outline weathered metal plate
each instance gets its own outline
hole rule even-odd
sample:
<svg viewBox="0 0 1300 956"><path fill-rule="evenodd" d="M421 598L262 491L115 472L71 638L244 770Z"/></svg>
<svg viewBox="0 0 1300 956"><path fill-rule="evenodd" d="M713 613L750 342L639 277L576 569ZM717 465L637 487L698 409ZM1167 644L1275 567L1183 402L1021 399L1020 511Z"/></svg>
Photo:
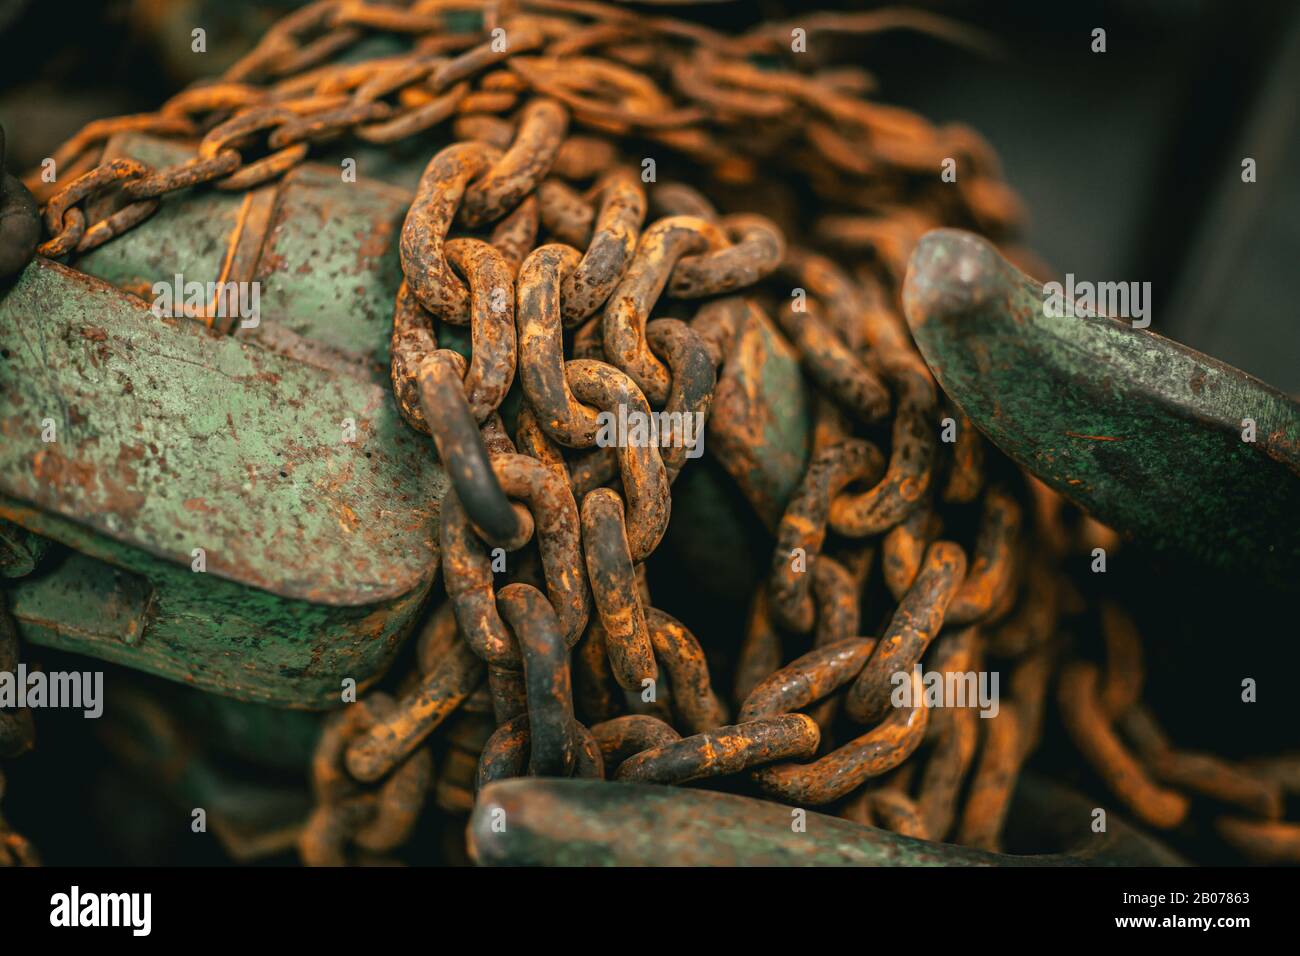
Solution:
<svg viewBox="0 0 1300 956"><path fill-rule="evenodd" d="M810 400L807 385L800 371L797 354L759 310L751 309L722 368L705 434L705 450L722 463L767 527L774 528L805 470L810 446Z"/></svg>
<svg viewBox="0 0 1300 956"><path fill-rule="evenodd" d="M429 587L436 568L436 511L447 480L434 461L432 444L402 424L387 387L331 372L214 333L195 321L158 319L135 299L83 274L38 258L0 302L0 516L149 581L153 591L140 635L131 643L113 635L32 628L31 639L102 657L243 699L297 706L336 705L343 677L363 685L381 674ZM194 548L205 552L206 574L191 571ZM344 441L344 421L355 421L356 441ZM23 607L23 590L39 583L20 581L14 605ZM52 423L57 440L45 443L41 432Z"/></svg>
<svg viewBox="0 0 1300 956"><path fill-rule="evenodd" d="M793 808L774 802L698 789L573 779L520 778L492 783L481 792L469 825L470 853L478 865L543 866L967 866L1178 865L1183 861L1168 849L1113 817L1107 833L1097 834L1077 822L1089 819L1090 804L1072 792L1029 779L1020 786L1013 810L1031 817L1057 841L1068 834L1068 852L1037 855L1009 855L916 839L815 812L803 813L804 828L795 829Z"/></svg>
<svg viewBox="0 0 1300 956"><path fill-rule="evenodd" d="M258 282L261 324L253 328L243 328L237 318L215 315L209 322L214 328L254 339L271 350L288 351L283 329L296 334L294 358L379 379L386 378L393 306L402 275L396 239L412 195L408 191L362 176L345 183L341 168L305 163L267 186L237 195L212 189L189 189L165 196L156 214L138 227L78 259L76 267L149 300L154 283L172 284L178 274L187 282ZM161 168L193 157L190 146L137 133L116 135L107 146L105 155L131 157ZM303 348L304 341L320 348Z"/></svg>
<svg viewBox="0 0 1300 956"><path fill-rule="evenodd" d="M1011 267L985 239L956 230L936 230L925 235L913 254L904 291L905 308L915 340L942 387L967 416L1003 451L1099 520L1153 548L1187 553L1208 566L1290 589L1300 587L1300 404L1247 374L1129 322L1092 313L1061 317L1047 313L1043 286ZM1256 441L1242 440L1244 419L1254 421Z"/></svg>
<svg viewBox="0 0 1300 956"><path fill-rule="evenodd" d="M402 277L397 238L412 196L403 190L373 181L342 182L339 169L305 164L284 177L253 278L261 284L261 310L267 320L344 354L358 354L387 371L395 299Z"/></svg>

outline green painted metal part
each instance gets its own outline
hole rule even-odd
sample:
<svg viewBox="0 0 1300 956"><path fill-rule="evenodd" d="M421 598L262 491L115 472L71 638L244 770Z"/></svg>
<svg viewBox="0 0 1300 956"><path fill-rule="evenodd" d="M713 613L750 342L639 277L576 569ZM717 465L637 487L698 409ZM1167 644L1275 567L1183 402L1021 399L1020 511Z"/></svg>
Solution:
<svg viewBox="0 0 1300 956"><path fill-rule="evenodd" d="M428 441L402 424L386 384L340 374L211 331L195 321L158 319L137 299L74 270L38 258L0 301L0 516L78 552L15 583L9 600L27 640L100 657L238 698L299 707L337 706L344 677L365 685L380 677L417 612L436 572L436 511L447 484ZM193 572L194 548L206 552L206 573ZM356 442L343 441L342 422L355 420ZM56 441L41 440L47 424L54 424Z"/></svg>
<svg viewBox="0 0 1300 956"><path fill-rule="evenodd" d="M1045 819L1071 846L1066 853L1014 856L910 838L815 812L804 812L802 830L795 827L795 809L769 801L703 790L575 779L520 778L492 783L481 792L469 824L470 853L479 865L535 866L915 866L1180 865L1180 857L1112 816L1105 834L1091 833L1092 804L1071 792L1033 779L1021 785L1010 815L1034 816L1040 827Z"/></svg>
<svg viewBox="0 0 1300 956"><path fill-rule="evenodd" d="M1094 314L1060 317L1049 316L1043 287L1008 264L986 240L957 230L936 230L923 237L912 256L904 291L904 305L915 340L945 392L992 442L1044 481L1103 522L1155 549L1182 552L1213 568L1244 574L1284 589L1300 588L1300 404L1247 374L1126 321ZM1257 441L1243 441L1244 419L1254 421Z"/></svg>
<svg viewBox="0 0 1300 956"><path fill-rule="evenodd" d="M765 315L752 309L738 330L734 344L721 369L710 416L704 432L705 454L713 454L736 482L742 493L768 528L774 528L805 471L811 444L811 399L808 386L800 370L798 356Z"/></svg>
<svg viewBox="0 0 1300 956"><path fill-rule="evenodd" d="M175 275L205 284L220 281L258 282L262 323L246 329L235 319L216 320L216 327L306 362L382 381L387 380L393 304L401 277L396 238L411 198L407 191L372 180L343 181L338 168L305 163L268 186L242 193L190 189L165 198L156 214L136 228L80 258L77 268L150 300L154 283L173 283ZM164 167L192 158L194 150L186 145L141 134L122 134L110 140L105 153Z"/></svg>

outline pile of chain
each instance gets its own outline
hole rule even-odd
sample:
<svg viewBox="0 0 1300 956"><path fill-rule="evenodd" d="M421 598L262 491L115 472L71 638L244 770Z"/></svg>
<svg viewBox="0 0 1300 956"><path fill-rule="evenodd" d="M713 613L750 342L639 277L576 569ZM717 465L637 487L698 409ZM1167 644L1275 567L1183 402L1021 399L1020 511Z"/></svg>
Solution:
<svg viewBox="0 0 1300 956"><path fill-rule="evenodd" d="M44 206L46 257L87 252L146 219L169 192L202 184L242 191L285 174L319 145L349 136L374 145L427 136L431 153L400 235L403 282L395 306L391 356L395 400L410 427L431 435L453 486L441 504L440 537L445 595L418 636L418 668L393 696L376 693L329 716L311 772L318 805L299 842L306 863L331 864L387 854L407 841L430 795L444 811L465 813L484 784L523 773L670 784L727 776L729 787L916 836L996 850L1019 770L1039 739L1050 681L1061 655L1057 619L1079 603L1058 564L1095 527L1065 528L1058 498L1008 465L940 395L901 318L899 294L912 246L927 229L947 224L981 231L1030 271L1041 271L1011 243L1021 211L978 135L869 100L871 75L824 56L834 37L905 26L968 41L966 33L914 11L810 15L731 37L695 24L584 0L418 0L408 5L324 0L288 15L219 80L183 91L156 112L92 123L55 153L61 186L27 179ZM672 484L689 461L684 434L661 443L598 447L598 412L703 414L731 425L708 445L774 536L770 572L755 594L735 673L718 675L710 642L655 606L644 572L670 521ZM1060 697L1070 732L1144 821L1174 816L1178 806L1138 786L1109 726L1122 717L1164 776L1204 790L1215 786L1167 749L1137 703L1136 643L1111 614L1107 683L1082 663L1067 667ZM759 476L766 449L757 395L720 385L727 363L762 362L736 345L754 322L785 338L817 398L807 468L789 501L776 501ZM925 671L1010 673L996 717L980 720L974 707L927 708L920 675ZM166 169L99 156L108 137L127 130L198 141L196 157ZM406 53L366 57L364 44L376 34L407 38ZM440 328L469 327L471 357L438 345ZM694 185L658 181L648 157L688 175ZM909 706L891 705L896 673L913 675ZM865 607L877 564L890 605ZM509 428L499 409L516 382L523 401ZM946 419L956 424L954 443L939 440ZM944 161L956 161L956 181L942 181ZM435 774L434 730L445 754Z"/></svg>
<svg viewBox="0 0 1300 956"><path fill-rule="evenodd" d="M1172 830L1186 824L1192 807L1189 794L1232 812L1215 816L1214 829L1220 839L1252 862L1271 864L1300 862L1300 824L1283 820L1287 795L1300 794L1300 755L1282 755L1231 761L1209 753L1180 749L1173 744L1141 697L1145 670L1140 636L1132 619L1119 607L1106 601L1101 608L1104 667L1083 659L1071 661L1060 673L1058 691L1061 717L1071 739L1103 781L1137 821L1159 830Z"/></svg>

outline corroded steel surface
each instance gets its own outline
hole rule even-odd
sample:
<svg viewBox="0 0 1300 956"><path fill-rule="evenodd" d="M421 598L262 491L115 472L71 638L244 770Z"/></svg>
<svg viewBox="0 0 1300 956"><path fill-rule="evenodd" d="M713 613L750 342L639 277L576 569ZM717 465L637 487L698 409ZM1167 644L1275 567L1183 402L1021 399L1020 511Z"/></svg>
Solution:
<svg viewBox="0 0 1300 956"><path fill-rule="evenodd" d="M640 866L922 866L1178 865L1176 855L1116 819L1107 834L1070 840L1074 853L1037 856L1011 856L916 839L818 813L806 813L806 829L793 828L789 807L728 794L570 780L516 780L497 783L482 793L470 823L470 851L479 865ZM1074 794L1039 786L1023 809L1040 814L1040 823L1066 831L1061 810L1079 810L1084 801ZM492 825L498 813L504 815L505 827Z"/></svg>
<svg viewBox="0 0 1300 956"><path fill-rule="evenodd" d="M1300 582L1300 528L1294 518L1300 511L1300 404L1242 372L1122 319L1096 315L1080 306L1076 316L1054 317L1042 285L1019 272L978 236L942 229L925 236L913 254L903 296L915 340L946 392L992 442L1060 493L1117 530L1138 536L1149 546L1186 552L1216 568L1255 573L1283 589ZM1256 441L1242 440L1246 418L1255 422Z"/></svg>
<svg viewBox="0 0 1300 956"><path fill-rule="evenodd" d="M0 397L2 516L146 581L131 614L136 628L121 634L61 627L60 582L44 578L18 582L14 609L34 640L100 656L236 696L299 706L321 706L337 700L341 678L371 681L385 668L424 598L436 569L435 506L446 480L429 457L427 443L404 428L384 390L355 378L336 375L208 332L196 323L159 320L134 298L57 264L39 259L0 302L0 346L4 353ZM341 442L340 423L354 419L358 441ZM204 549L206 573L191 570L195 548ZM55 424L57 441L42 442L43 418ZM407 517L392 521L395 504Z"/></svg>

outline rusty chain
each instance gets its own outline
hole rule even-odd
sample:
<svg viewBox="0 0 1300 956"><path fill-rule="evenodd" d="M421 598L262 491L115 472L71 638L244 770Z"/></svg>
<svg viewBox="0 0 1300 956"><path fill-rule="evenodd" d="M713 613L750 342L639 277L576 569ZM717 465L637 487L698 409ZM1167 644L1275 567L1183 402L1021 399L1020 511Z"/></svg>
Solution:
<svg viewBox="0 0 1300 956"><path fill-rule="evenodd" d="M866 98L874 83L867 72L789 50L789 26L771 23L739 36L591 0L387 4L318 0L286 16L219 79L178 93L156 112L93 122L53 153L61 184L25 180L44 207L45 257L83 254L144 221L172 193L198 186L242 191L285 175L321 144L346 136L377 145L441 132L399 234L403 282L394 305L391 373L396 404L409 426L431 436L453 486L442 503L439 531L446 597L419 635L419 667L394 698L376 692L329 717L311 771L317 806L299 841L304 862L323 865L384 856L407 839L429 794L443 810L464 813L483 784L522 773L670 784L728 775L775 801L818 807L908 835L996 850L1018 772L1036 745L1063 646L1056 625L1070 605L1058 561L1071 542L1050 491L1010 470L941 394L903 325L898 296L912 246L932 226L957 225L984 231L1022 263L1029 257L1011 243L1022 212L986 142L966 126L941 126ZM1151 826L1175 827L1187 813L1186 790L1250 814L1221 820L1221 836L1250 856L1300 855L1296 826L1280 822L1282 793L1300 788L1294 760L1239 766L1173 748L1141 702L1140 644L1131 623L1113 606L1103 610L1107 668L1071 659L1060 673L1058 701L1069 736L1134 815ZM597 442L601 412L646 417L663 411L727 425L711 447L775 538L769 571L752 596L744 641L720 696L707 641L652 604L645 569L670 524L673 482L689 463L687 435L609 448ZM763 446L758 399L722 379L732 362L761 377L761 357L736 347L752 327L767 328L796 359L816 399L812 445L798 488L784 501L756 479ZM927 706L918 669L946 673L1009 669L1009 693L994 718ZM978 39L924 13L811 14L807 31L867 32L906 25L967 43ZM193 142L194 157L162 169L101 154L110 137L131 130ZM707 188L647 179L636 164L657 150L683 161ZM394 56L341 58L374 33L400 37L410 49ZM441 324L469 327L470 358L437 343ZM933 173L947 157L964 165L958 187L940 187ZM713 196L744 196L760 210L719 214ZM515 380L523 401L512 435L501 413ZM869 609L862 600L878 557L883 584ZM450 744L435 774L428 742L436 731ZM891 703L898 674L910 675L911 704ZM972 510L976 531L967 543L955 518ZM939 442L941 420L957 421L956 443ZM26 852L0 825L10 856Z"/></svg>

